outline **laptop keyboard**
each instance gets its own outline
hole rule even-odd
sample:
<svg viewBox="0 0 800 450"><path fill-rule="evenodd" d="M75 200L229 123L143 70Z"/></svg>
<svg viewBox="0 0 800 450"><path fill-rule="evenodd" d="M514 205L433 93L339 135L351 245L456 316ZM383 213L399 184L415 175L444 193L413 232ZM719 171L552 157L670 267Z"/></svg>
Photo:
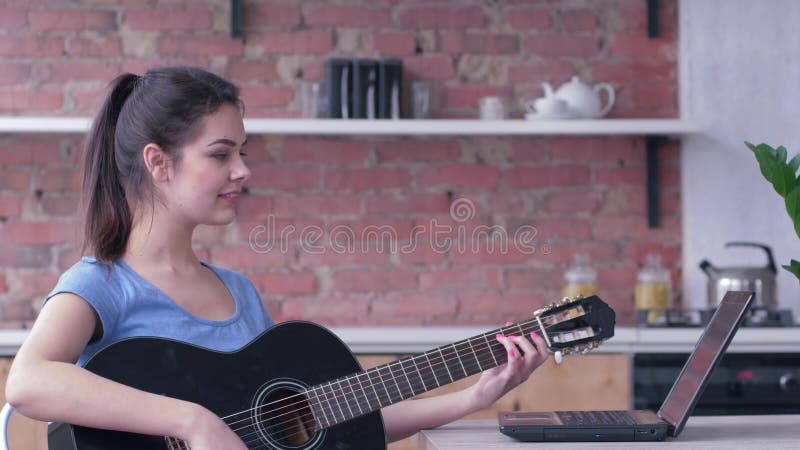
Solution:
<svg viewBox="0 0 800 450"><path fill-rule="evenodd" d="M636 422L628 415L626 411L562 411L557 413L559 417L565 425L632 425Z"/></svg>

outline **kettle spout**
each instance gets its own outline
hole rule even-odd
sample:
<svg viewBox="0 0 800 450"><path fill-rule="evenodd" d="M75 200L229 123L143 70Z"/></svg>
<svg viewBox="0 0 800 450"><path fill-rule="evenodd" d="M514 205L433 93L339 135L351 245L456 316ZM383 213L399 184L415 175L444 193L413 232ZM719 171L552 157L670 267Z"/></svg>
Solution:
<svg viewBox="0 0 800 450"><path fill-rule="evenodd" d="M718 272L708 260L703 260L699 265L700 269L704 272L709 276L713 276Z"/></svg>
<svg viewBox="0 0 800 450"><path fill-rule="evenodd" d="M552 86L547 82L543 82L542 85L545 95L545 97L552 97L554 96L554 92Z"/></svg>

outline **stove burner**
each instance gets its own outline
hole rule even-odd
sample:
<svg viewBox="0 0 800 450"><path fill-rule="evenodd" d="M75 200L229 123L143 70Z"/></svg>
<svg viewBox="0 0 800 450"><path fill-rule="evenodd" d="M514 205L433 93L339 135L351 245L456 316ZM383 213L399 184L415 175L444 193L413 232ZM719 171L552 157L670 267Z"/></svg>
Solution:
<svg viewBox="0 0 800 450"><path fill-rule="evenodd" d="M636 324L651 327L705 327L715 312L715 309L671 309L645 309L636 311ZM790 327L794 325L792 310L780 310L763 307L752 307L745 315L742 326L755 327Z"/></svg>

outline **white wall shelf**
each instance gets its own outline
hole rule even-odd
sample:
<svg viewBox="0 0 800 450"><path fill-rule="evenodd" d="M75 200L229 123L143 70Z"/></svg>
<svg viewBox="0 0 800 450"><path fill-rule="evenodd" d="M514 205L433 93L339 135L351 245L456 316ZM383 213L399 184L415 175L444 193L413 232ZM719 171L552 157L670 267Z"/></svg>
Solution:
<svg viewBox="0 0 800 450"><path fill-rule="evenodd" d="M658 185L658 150L665 137L677 137L700 133L702 129L701 125L687 119L608 119L586 120L479 120L475 119L393 120L294 119L255 118L244 120L245 130L249 134L354 136L359 135L416 136L541 136L564 135L582 136L595 135L629 135L646 137L647 179L646 184L648 225L652 228L659 227L660 215ZM92 123L90 118L12 116L0 118L0 133L86 133Z"/></svg>
<svg viewBox="0 0 800 450"><path fill-rule="evenodd" d="M468 119L413 120L352 120L330 119L255 119L244 119L246 132L254 134L315 135L454 135L459 136L496 135L640 135L678 136L699 133L702 128L687 119L610 119L588 120L484 120ZM89 131L91 119L83 117L0 117L0 133L83 133Z"/></svg>

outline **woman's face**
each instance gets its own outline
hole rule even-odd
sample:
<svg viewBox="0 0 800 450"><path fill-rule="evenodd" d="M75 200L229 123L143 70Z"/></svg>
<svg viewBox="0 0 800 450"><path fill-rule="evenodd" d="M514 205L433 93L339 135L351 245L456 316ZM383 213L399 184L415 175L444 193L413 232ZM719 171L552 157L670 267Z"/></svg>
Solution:
<svg viewBox="0 0 800 450"><path fill-rule="evenodd" d="M170 167L170 179L163 192L170 214L175 219L191 224L222 225L230 223L235 218L235 202L242 192L243 183L250 177L250 172L243 159L244 154L242 148L247 141L240 109L232 105L223 105L215 112L206 117L200 135L182 149L180 161Z"/></svg>

